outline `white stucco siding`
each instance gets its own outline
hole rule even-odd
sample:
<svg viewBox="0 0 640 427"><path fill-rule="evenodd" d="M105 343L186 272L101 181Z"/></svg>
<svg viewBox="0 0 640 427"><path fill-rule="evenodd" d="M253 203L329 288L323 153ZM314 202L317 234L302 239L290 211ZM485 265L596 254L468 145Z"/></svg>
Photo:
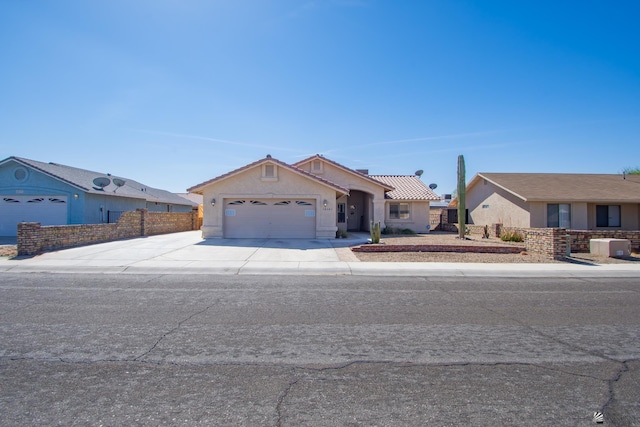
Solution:
<svg viewBox="0 0 640 427"><path fill-rule="evenodd" d="M204 202L203 237L208 238L224 237L224 201L232 199L247 200L259 200L263 199L276 200L315 200L315 238L334 238L337 229L335 216L336 208L336 191L330 187L308 178L295 173L281 166L277 166L277 176L275 180L263 178L263 166L259 165L235 175L209 185L203 189ZM210 204L213 199L217 199L215 205ZM325 208L324 204L325 199L328 204Z"/></svg>

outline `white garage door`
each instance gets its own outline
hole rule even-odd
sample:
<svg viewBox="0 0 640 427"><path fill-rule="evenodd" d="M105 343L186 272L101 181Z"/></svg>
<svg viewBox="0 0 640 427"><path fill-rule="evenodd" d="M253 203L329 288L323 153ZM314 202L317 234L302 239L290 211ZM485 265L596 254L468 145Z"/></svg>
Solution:
<svg viewBox="0 0 640 427"><path fill-rule="evenodd" d="M315 200L275 199L225 199L224 208L224 237L229 238L316 238Z"/></svg>
<svg viewBox="0 0 640 427"><path fill-rule="evenodd" d="M66 196L50 196L0 195L0 236L16 236L17 232L17 224L20 222L38 222L42 225L58 225L67 224L67 200Z"/></svg>

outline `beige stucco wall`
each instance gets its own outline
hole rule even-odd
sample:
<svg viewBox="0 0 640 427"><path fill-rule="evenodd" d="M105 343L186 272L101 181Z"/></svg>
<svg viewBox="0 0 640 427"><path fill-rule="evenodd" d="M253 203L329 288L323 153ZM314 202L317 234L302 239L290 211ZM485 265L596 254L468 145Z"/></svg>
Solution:
<svg viewBox="0 0 640 427"><path fill-rule="evenodd" d="M427 227L430 222L430 214L429 201L420 201L422 202L408 201L393 200L386 203L385 221L386 225L391 227L403 229L406 228L410 229L418 233L426 233L430 231ZM388 203L408 203L409 205L410 218L406 219L393 219L389 218L390 207Z"/></svg>
<svg viewBox="0 0 640 427"><path fill-rule="evenodd" d="M335 238L336 228L336 190L277 165L277 180L262 180L262 166L259 165L240 173L209 185L204 188L203 195L204 216L202 230L203 238L223 238L224 199L235 198L249 198L316 199L316 238ZM210 201L215 198L217 203L213 207ZM324 199L328 202L326 208L322 206Z"/></svg>
<svg viewBox="0 0 640 427"><path fill-rule="evenodd" d="M575 202L571 204L571 228L577 230L584 230L588 229L588 204L585 202Z"/></svg>
<svg viewBox="0 0 640 427"><path fill-rule="evenodd" d="M469 219L471 224L480 225L502 224L509 227L533 227L530 224L531 216L529 212L529 204L489 182L480 179L478 183L467 190L466 201L467 208L469 211Z"/></svg>
<svg viewBox="0 0 640 427"><path fill-rule="evenodd" d="M337 184L342 187L352 190L357 190L369 193L372 197L371 203L372 203L373 217L368 217L368 221L380 222L384 228L385 218L385 207L384 188L380 185L370 181L353 173L349 172L330 163L323 161L323 167L321 172L312 170L312 161L297 165L297 167L321 178Z"/></svg>

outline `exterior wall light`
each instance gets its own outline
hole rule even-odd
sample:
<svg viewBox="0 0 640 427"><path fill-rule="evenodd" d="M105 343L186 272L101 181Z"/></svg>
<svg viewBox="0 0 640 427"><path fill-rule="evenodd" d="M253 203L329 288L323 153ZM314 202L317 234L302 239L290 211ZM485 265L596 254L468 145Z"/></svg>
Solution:
<svg viewBox="0 0 640 427"><path fill-rule="evenodd" d="M323 201L323 205L326 209L328 202L325 198Z"/></svg>
<svg viewBox="0 0 640 427"><path fill-rule="evenodd" d="M74 199L78 199L79 198L79 194L75 194L73 195Z"/></svg>
<svg viewBox="0 0 640 427"><path fill-rule="evenodd" d="M215 206L216 202L216 200L214 197L211 201L211 205L214 206Z"/></svg>

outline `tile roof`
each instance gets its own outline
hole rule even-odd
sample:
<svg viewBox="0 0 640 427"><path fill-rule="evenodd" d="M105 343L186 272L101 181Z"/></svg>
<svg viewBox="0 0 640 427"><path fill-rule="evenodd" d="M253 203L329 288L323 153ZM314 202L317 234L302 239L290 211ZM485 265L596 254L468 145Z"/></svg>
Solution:
<svg viewBox="0 0 640 427"><path fill-rule="evenodd" d="M436 194L415 175L370 175L370 177L387 185L395 189L385 193L385 199L402 200L431 200L435 201L441 199Z"/></svg>
<svg viewBox="0 0 640 427"><path fill-rule="evenodd" d="M41 172L73 186L87 193L104 195L107 196L143 199L149 202L165 203L179 205L197 206L198 205L177 195L168 191L148 186L128 178L113 176L109 174L82 169L50 162L48 163L12 156L0 162L3 163L12 160L37 170ZM109 184L102 189L95 185L94 180L97 178L109 178ZM125 183L119 187L113 182L119 179Z"/></svg>
<svg viewBox="0 0 640 427"><path fill-rule="evenodd" d="M268 156L244 166L204 182L191 187L186 191L190 192L197 193L210 184L223 180L229 177L240 173L266 162L274 163L287 169L293 172L333 188L345 194L349 194L349 190L337 184L310 173L299 168L294 165L290 165L286 163L271 157L272 156Z"/></svg>
<svg viewBox="0 0 640 427"><path fill-rule="evenodd" d="M550 173L480 173L466 186L469 188L485 179L513 194L525 201L590 202L620 202L640 203L640 175L627 175L624 180L622 174L572 174Z"/></svg>

